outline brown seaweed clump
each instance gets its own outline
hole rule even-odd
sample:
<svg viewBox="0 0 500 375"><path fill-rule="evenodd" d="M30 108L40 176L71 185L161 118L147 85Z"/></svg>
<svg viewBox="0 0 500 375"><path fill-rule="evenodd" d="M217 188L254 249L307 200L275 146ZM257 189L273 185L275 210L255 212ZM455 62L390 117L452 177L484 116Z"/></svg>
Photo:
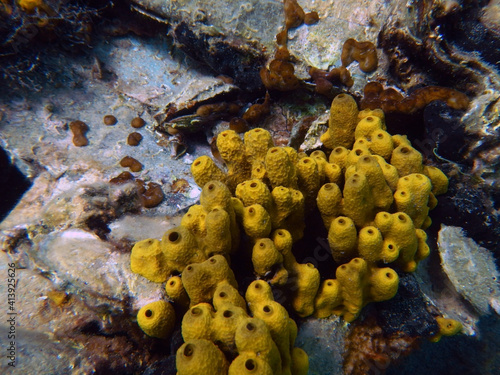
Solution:
<svg viewBox="0 0 500 375"><path fill-rule="evenodd" d="M352 38L346 40L344 43L341 56L342 66L334 68L329 71L318 69L312 66L309 70L309 74L314 82L315 86L315 91L320 94L327 96L331 96L333 86L342 84L348 87L352 87L354 82L347 67L354 61L358 62L361 70L366 73L374 71L378 65L378 58L376 53L376 49L373 43L369 42L358 42Z"/></svg>
<svg viewBox="0 0 500 375"><path fill-rule="evenodd" d="M361 70L366 73L369 73L377 69L378 64L378 60L375 45L368 41L363 42L359 42L354 39L350 38L345 41L343 47L341 55L341 59L343 67L348 67L353 61L357 61Z"/></svg>
<svg viewBox="0 0 500 375"><path fill-rule="evenodd" d="M256 103L249 107L247 111L243 114L242 119L248 123L252 125L256 124L264 118L270 113L270 95L266 92L265 98L263 103Z"/></svg>
<svg viewBox="0 0 500 375"><path fill-rule="evenodd" d="M141 142L143 138L141 134L137 132L132 132L134 133L130 133L127 138L127 144L131 146L138 146L140 142Z"/></svg>
<svg viewBox="0 0 500 375"><path fill-rule="evenodd" d="M378 82L369 82L364 89L364 96L360 103L361 109L373 109L380 108L386 113L392 113L394 112L406 114L411 114L422 109L434 100L439 100L444 102L451 108L461 110L466 110L469 105L469 100L466 95L456 90L449 88L437 86L430 86L419 88L412 92L409 96L405 97L399 92L393 88L385 88Z"/></svg>
<svg viewBox="0 0 500 375"><path fill-rule="evenodd" d="M105 115L103 118L103 123L108 126L111 126L116 124L118 120L117 120L115 116L111 115Z"/></svg>
<svg viewBox="0 0 500 375"><path fill-rule="evenodd" d="M124 171L117 176L109 180L110 183L116 185L120 185L128 182L132 182L134 181L134 177L130 172L126 171Z"/></svg>
<svg viewBox="0 0 500 375"><path fill-rule="evenodd" d="M141 118L139 117L135 117L131 122L131 126L134 128L141 128L145 125L145 121Z"/></svg>
<svg viewBox="0 0 500 375"><path fill-rule="evenodd" d="M137 160L136 159L129 156L125 156L120 162L121 167L128 167L133 172L138 172L142 170L143 169L143 165Z"/></svg>
<svg viewBox="0 0 500 375"><path fill-rule="evenodd" d="M87 133L89 129L88 125L83 122L79 120L75 120L77 121L73 121L69 124L69 128L73 134L73 144L78 147L83 147L88 145L88 140L86 137L86 133Z"/></svg>
<svg viewBox="0 0 500 375"><path fill-rule="evenodd" d="M152 208L158 206L162 202L164 198L164 194L160 184L153 182L149 182L146 184L143 180L137 179L136 182L138 186L140 198L142 203L145 208Z"/></svg>
<svg viewBox="0 0 500 375"><path fill-rule="evenodd" d="M309 74L313 80L316 86L314 90L318 93L326 96L330 96L332 89L334 85L342 84L348 87L352 87L354 82L349 72L346 67L343 66L331 69L329 72L313 67L309 68Z"/></svg>
<svg viewBox="0 0 500 375"><path fill-rule="evenodd" d="M260 70L260 76L264 86L268 89L282 91L290 91L299 87L300 82L294 73L294 67L290 60L290 55L288 49L284 46L280 46L276 52L275 57L270 63L268 68L264 67Z"/></svg>

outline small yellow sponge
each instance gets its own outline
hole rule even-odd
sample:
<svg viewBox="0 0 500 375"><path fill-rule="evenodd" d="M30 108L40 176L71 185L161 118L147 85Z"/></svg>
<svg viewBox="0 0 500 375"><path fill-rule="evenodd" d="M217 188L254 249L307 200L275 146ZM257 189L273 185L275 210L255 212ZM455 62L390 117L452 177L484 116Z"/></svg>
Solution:
<svg viewBox="0 0 500 375"><path fill-rule="evenodd" d="M441 317L435 317L439 327L439 332L429 340L433 342L438 342L444 336L452 336L456 334L460 333L463 327L459 321L452 319Z"/></svg>
<svg viewBox="0 0 500 375"><path fill-rule="evenodd" d="M137 321L141 329L149 336L159 338L167 338L171 333L175 323L175 311L171 304L165 301L156 301L143 306L139 311L137 317Z"/></svg>

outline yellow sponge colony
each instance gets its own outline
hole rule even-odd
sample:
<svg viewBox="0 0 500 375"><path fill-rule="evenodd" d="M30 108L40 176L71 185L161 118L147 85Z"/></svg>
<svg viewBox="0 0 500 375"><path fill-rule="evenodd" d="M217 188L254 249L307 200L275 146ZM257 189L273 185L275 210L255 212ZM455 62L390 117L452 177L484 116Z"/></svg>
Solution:
<svg viewBox="0 0 500 375"><path fill-rule="evenodd" d="M452 336L457 334L461 332L463 327L459 321L452 319L441 317L435 317L439 328L439 332L430 339L433 342L438 342L444 336Z"/></svg>
<svg viewBox="0 0 500 375"><path fill-rule="evenodd" d="M421 164L423 159L406 137L387 133L383 111L377 110L360 112L354 99L349 94L340 94L332 103L328 130L321 138L330 155L318 150L308 156L289 147L275 147L269 132L260 128L250 130L242 138L232 130L224 131L217 136L217 146L225 165L220 166L206 155L196 159L191 168L195 182L202 188L199 204L190 207L178 226L165 232L161 240L147 239L134 244L131 255L131 270L155 282L166 282L165 290L168 297L184 312L181 330L185 343L177 352L177 374L257 374L306 375L309 367L307 354L295 345L297 326L283 305L274 300L272 287L282 287L289 305L299 317L314 316L321 319L336 313L349 322L357 318L366 304L391 299L397 292L399 280L396 270L411 273L429 253L424 230L431 224L429 213L437 204L436 195L446 193L448 179L439 169ZM317 206L326 229L332 256L337 265L334 279L321 280L320 271L311 263L299 263L293 253L293 243L303 238L307 215L313 213ZM172 328L175 317L170 302L156 302L142 308L138 315L139 325L149 336L166 337ZM253 281L242 296L230 265L231 257L237 251L252 264L257 280ZM443 323L440 336L456 330L453 325Z"/></svg>
<svg viewBox="0 0 500 375"><path fill-rule="evenodd" d="M411 146L410 141L404 136L391 136L386 131L383 113L379 110L358 112L353 98L347 99L348 94L342 94L333 100L328 132L323 136L325 146L333 149L329 158L330 163L338 165L344 176L344 183L341 178L339 183L329 182L320 188L317 198L317 203L325 225L329 231L328 238L334 259L339 263L347 262L356 257L362 257L369 265L386 264L394 264L402 270L408 272L414 271L418 262L428 255L429 249L425 242L426 236L422 229L426 229L431 223L428 213L438 203L434 195L446 193L448 185L448 180L444 173L437 168L423 165L421 154ZM351 124L355 113L357 122L354 127L345 125L338 117L340 113L344 116L346 124ZM333 134L341 134L350 142L334 140ZM350 131L339 132L339 123Z"/></svg>

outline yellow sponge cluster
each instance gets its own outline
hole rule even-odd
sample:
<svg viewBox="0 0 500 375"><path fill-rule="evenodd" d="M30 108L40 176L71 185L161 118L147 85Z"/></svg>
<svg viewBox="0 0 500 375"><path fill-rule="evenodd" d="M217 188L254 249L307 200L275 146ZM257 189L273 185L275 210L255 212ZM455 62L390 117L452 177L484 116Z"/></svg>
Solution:
<svg viewBox="0 0 500 375"><path fill-rule="evenodd" d="M240 208L237 212L241 218L243 226L247 235L254 239L268 237L272 230L285 229L291 233L295 241L302 238L305 225L304 218L304 207L314 203L318 191L321 185L321 176L316 162L304 154L299 155L296 150L290 147L275 147L269 132L261 128L255 128L245 133L243 141L236 132L229 130L220 133L217 138L217 146L227 168L227 172L223 172L209 156L201 156L192 163L191 170L195 181L201 188L209 181L215 180L224 182L241 202Z"/></svg>
<svg viewBox="0 0 500 375"><path fill-rule="evenodd" d="M358 316L362 309L367 303L387 300L392 298L396 293L398 288L399 278L396 272L390 268L378 268L374 266L370 266L363 258L354 258L349 263L341 265L336 271L336 279L328 279L323 282L319 291L315 299L315 317L322 318L335 314L342 316L346 321L351 322Z"/></svg>
<svg viewBox="0 0 500 375"><path fill-rule="evenodd" d="M437 168L423 165L421 154L411 146L410 141L404 136L397 135L393 136L386 132L383 112L379 110L369 110L359 111L353 98L346 94L340 94L332 102L328 131L322 137L326 147L333 148L328 161L342 169L343 179L323 185L319 191L317 198L317 203L325 225L329 231L328 236L334 259L341 264L357 257L361 257L371 264L395 262L404 271L414 271L418 262L427 256L429 252L424 231L431 223L428 212L438 204L435 195L446 193L449 179ZM344 129L339 134L339 128Z"/></svg>
<svg viewBox="0 0 500 375"><path fill-rule="evenodd" d="M302 317L311 315L314 311L314 299L320 284L320 275L318 270L311 263L301 264L297 262L292 252L292 237L290 233L283 229L279 229L272 234L272 238L262 238L256 241L252 253L252 261L255 272L258 276L263 277L268 274L275 274L269 282L272 285L287 285L287 288L291 291L290 296L292 306L297 314Z"/></svg>
<svg viewBox="0 0 500 375"><path fill-rule="evenodd" d="M324 318L336 313L349 322L357 318L365 304L391 299L397 292L399 279L395 269L410 273L429 253L424 230L431 224L428 212L438 204L435 196L447 192L448 179L440 169L422 165L423 158L406 137L387 133L382 110L359 110L352 96L341 94L332 103L328 130L321 138L325 146L332 150L328 156L322 151L314 151L308 156L289 147L274 147L269 131L259 128L248 131L243 138L230 129L217 136L217 146L226 166L224 171L207 155L196 159L191 168L195 181L202 189L200 204L191 206L178 226L166 232L161 240L149 239L136 243L131 253L131 270L155 282L166 282L165 293L185 314L182 320L182 333L185 343L177 352L177 374L255 374L306 375L308 370L308 355L295 345L297 327L285 308L273 298L271 287L283 287L287 292L288 301L298 316ZM328 233L328 241L337 266L335 279L322 280L318 270L312 263L299 264L292 251L292 244L303 237L306 216L317 207ZM162 301L145 306L138 314L138 323L147 335L163 338L169 335L175 316L171 303ZM230 256L240 247L240 225L244 232L248 258L258 279L250 284L244 297L240 295L236 278L230 266ZM445 322L440 334L445 335L455 327Z"/></svg>
<svg viewBox="0 0 500 375"><path fill-rule="evenodd" d="M261 374L306 375L309 368L307 353L298 348L293 348L298 328L283 306L273 300L270 285L263 281L256 281L249 286L246 295L246 300L239 294L234 276L223 256L217 255L204 262L187 266L182 276L182 282L191 301L191 307L183 317L181 329L185 343L177 352L177 369L179 375L201 374L206 372L210 374L216 369L216 374ZM224 358L235 358L229 364ZM247 313L247 302L252 316Z"/></svg>
<svg viewBox="0 0 500 375"><path fill-rule="evenodd" d="M183 217L180 225L166 232L161 241L154 239L146 239L135 244L132 250L131 259L131 267L132 271L141 275L154 282L165 282L174 272L181 273L190 263L199 263L216 254L226 256L237 249L239 245L239 227L236 220L236 215L231 194L226 185L218 181L212 181L203 187L200 199L200 205L193 205Z"/></svg>

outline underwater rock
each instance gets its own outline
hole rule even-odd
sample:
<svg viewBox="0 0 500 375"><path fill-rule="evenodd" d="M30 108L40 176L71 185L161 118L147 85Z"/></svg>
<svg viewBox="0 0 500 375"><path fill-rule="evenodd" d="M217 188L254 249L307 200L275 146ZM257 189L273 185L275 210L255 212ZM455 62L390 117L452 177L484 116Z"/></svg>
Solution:
<svg viewBox="0 0 500 375"><path fill-rule="evenodd" d="M316 375L324 374L325 369L328 369L328 374L343 374L342 366L344 351L345 338L349 331L348 327L337 315L326 319L309 319L302 323L297 338L296 345L304 350L308 353L310 366L309 370L309 374Z"/></svg>
<svg viewBox="0 0 500 375"><path fill-rule="evenodd" d="M399 278L400 282L398 292L394 298L390 300L381 302L375 305L377 319L385 334L390 335L396 333L401 332L412 337L429 337L437 332L438 329L435 318L430 314L428 310L418 283L412 274L406 274L400 273Z"/></svg>
<svg viewBox="0 0 500 375"><path fill-rule="evenodd" d="M442 266L448 277L457 291L465 299L472 304L477 311L482 315L488 314L492 310L500 315L500 288L499 284L500 274L491 253L486 249L479 246L471 239L465 236L462 228L442 225L438 240L438 247L442 262Z"/></svg>

